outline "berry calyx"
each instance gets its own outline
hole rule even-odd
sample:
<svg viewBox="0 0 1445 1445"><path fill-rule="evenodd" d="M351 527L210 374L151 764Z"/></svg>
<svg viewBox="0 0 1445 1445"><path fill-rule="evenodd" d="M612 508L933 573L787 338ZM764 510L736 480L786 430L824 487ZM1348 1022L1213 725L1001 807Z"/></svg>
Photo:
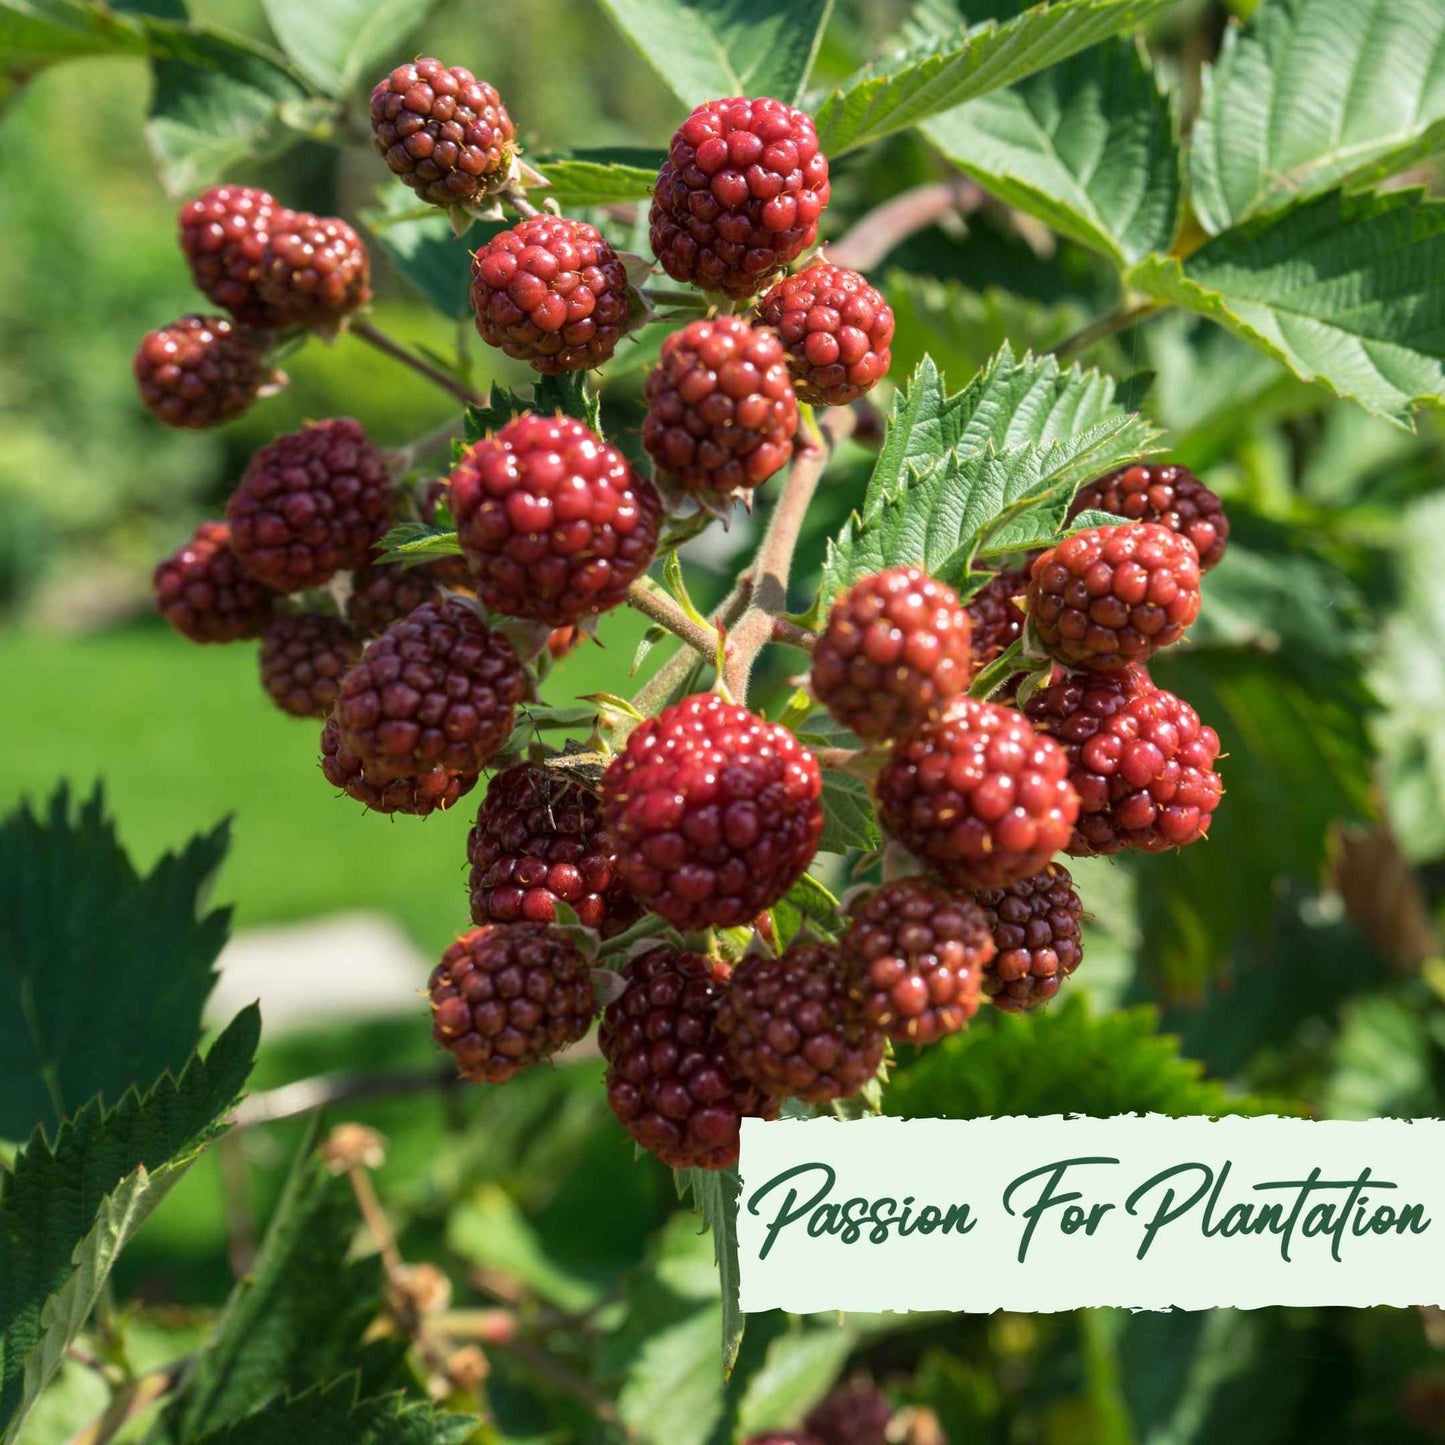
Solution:
<svg viewBox="0 0 1445 1445"><path fill-rule="evenodd" d="M272 221L285 219L287 213L268 192L253 187L222 185L207 190L181 208L178 218L180 244L195 284L207 299L226 310L241 324L265 330L285 325L285 317L259 295L257 284Z"/></svg>
<svg viewBox="0 0 1445 1445"><path fill-rule="evenodd" d="M246 573L230 545L230 529L220 521L201 522L189 542L156 566L152 580L157 610L174 629L197 643L223 643L261 635L271 619L276 594Z"/></svg>
<svg viewBox="0 0 1445 1445"><path fill-rule="evenodd" d="M630 585L652 562L661 521L661 504L652 483L637 475L620 452L574 418L527 415L519 416L467 450L450 477L449 499L463 553L474 574L478 594L489 608L507 615L562 626L619 605Z"/></svg>
<svg viewBox="0 0 1445 1445"><path fill-rule="evenodd" d="M622 969L623 991L605 1010L598 1034L598 1045L607 1064L606 1087L609 1105L630 1136L640 1145L672 1168L726 1169L737 1161L742 1117L775 1118L779 1102L734 1071L716 1020L725 981L725 968L702 954L656 947L629 960Z"/></svg>
<svg viewBox="0 0 1445 1445"><path fill-rule="evenodd" d="M796 940L780 957L751 952L736 965L719 1007L718 1026L727 1039L728 1055L737 1070L769 1094L817 1102L853 1096L875 1076L883 1058L884 1036L867 1021L843 974L837 951L825 944Z"/></svg>
<svg viewBox="0 0 1445 1445"><path fill-rule="evenodd" d="M1187 538L1155 523L1129 523L1085 529L1042 553L1032 565L1026 605L1040 639L1057 660L1070 667L1102 671L1124 667L1178 641L1197 616L1200 605L1200 567L1194 545Z"/></svg>
<svg viewBox="0 0 1445 1445"><path fill-rule="evenodd" d="M1038 871L1069 842L1080 800L1070 782L1068 756L1057 742L1036 732L1027 720L1013 710L966 696L955 699L943 716L895 743L875 785L880 819L902 845L948 885L962 890L998 886Z"/></svg>
<svg viewBox="0 0 1445 1445"><path fill-rule="evenodd" d="M349 224L339 218L289 212L273 218L257 281L258 294L288 324L298 324L320 330L332 329L341 319L369 303L371 297L369 255L359 235Z"/></svg>
<svg viewBox="0 0 1445 1445"><path fill-rule="evenodd" d="M1009 1012L1027 1011L1053 999L1063 979L1074 972L1082 958L1081 923L1083 908L1068 871L1060 864L1051 864L1041 872L998 889L984 891L974 895L988 922L997 952L983 968L982 989L996 1007Z"/></svg>
<svg viewBox="0 0 1445 1445"><path fill-rule="evenodd" d="M787 351L798 399L816 405L847 405L867 393L888 371L891 361L890 345L894 331L894 315L883 296L855 271L820 261L776 283L758 304L758 320L778 333Z"/></svg>
<svg viewBox="0 0 1445 1445"><path fill-rule="evenodd" d="M810 865L822 832L821 777L816 761L789 731L711 693L690 696L637 726L603 777L602 800L607 830L629 888L645 906L681 929L741 926L782 897Z"/></svg>
<svg viewBox="0 0 1445 1445"><path fill-rule="evenodd" d="M264 633L258 659L262 686L278 707L296 717L325 718L336 701L341 677L358 660L362 644L341 619L324 613L286 613L276 616Z"/></svg>
<svg viewBox="0 0 1445 1445"><path fill-rule="evenodd" d="M406 567L395 564L374 563L353 571L350 591L345 606L346 619L353 632L364 638L376 637L393 622L407 615L424 602L436 600L440 597L440 587L429 565Z"/></svg>
<svg viewBox="0 0 1445 1445"><path fill-rule="evenodd" d="M545 375L592 369L608 361L627 328L630 294L626 269L613 247L592 224L562 217L539 214L497 235L478 249L473 260L470 300L478 332L484 341Z"/></svg>
<svg viewBox="0 0 1445 1445"><path fill-rule="evenodd" d="M189 314L144 336L133 358L133 371L143 405L159 420L171 427L203 430L233 420L247 410L271 376L263 356L250 334L223 317Z"/></svg>
<svg viewBox="0 0 1445 1445"><path fill-rule="evenodd" d="M966 688L971 670L971 627L968 615L953 590L914 567L899 567L862 579L834 604L826 627L814 650L811 671L812 691L836 720L869 742L901 736L940 714L946 704Z"/></svg>
<svg viewBox="0 0 1445 1445"><path fill-rule="evenodd" d="M606 839L599 798L558 770L524 762L497 773L490 783L467 840L471 916L475 923L555 922L558 902L568 905L583 925L598 930L603 937L611 937L636 921L641 911L627 890Z"/></svg>
<svg viewBox="0 0 1445 1445"><path fill-rule="evenodd" d="M489 925L469 930L447 948L429 980L434 1039L451 1053L462 1076L473 1082L503 1083L586 1035L596 1008L590 969L581 952L565 933L541 924L524 923L505 927Z"/></svg>
<svg viewBox="0 0 1445 1445"><path fill-rule="evenodd" d="M849 982L867 1020L896 1041L924 1045L961 1030L978 1009L983 968L994 955L994 943L985 915L971 898L951 893L924 877L894 879L860 898L849 910L849 924L838 947Z"/></svg>
<svg viewBox="0 0 1445 1445"><path fill-rule="evenodd" d="M720 494L752 489L781 469L791 458L799 413L781 342L774 333L750 325L740 317L727 315L693 322L664 340L658 364L648 376L644 393L648 408L643 430L643 445L661 470L691 492Z"/></svg>
<svg viewBox="0 0 1445 1445"><path fill-rule="evenodd" d="M311 425L268 444L253 455L226 509L234 549L249 573L276 590L287 593L325 584L337 571L363 567L389 524L391 515L390 478L383 455L353 419L333 419Z"/></svg>
<svg viewBox="0 0 1445 1445"><path fill-rule="evenodd" d="M370 776L361 757L342 745L336 721L327 719L321 735L321 766L324 775L331 784L371 810L385 814L401 813L424 817L436 811L444 811L472 790L478 779L476 774L457 774L437 767L414 777Z"/></svg>
<svg viewBox="0 0 1445 1445"><path fill-rule="evenodd" d="M775 274L811 246L830 193L827 160L819 148L814 120L806 113L775 100L734 97L698 105L675 133L656 183L649 218L650 244L663 269L674 279L737 298L754 295Z"/></svg>
<svg viewBox="0 0 1445 1445"><path fill-rule="evenodd" d="M1219 497L1184 466L1165 464L1136 464L1119 469L1087 485L1075 496L1069 515L1071 519L1086 509L1100 510L1133 521L1157 523L1192 541L1198 554L1200 573L1206 573L1223 558L1229 534L1229 522Z"/></svg>

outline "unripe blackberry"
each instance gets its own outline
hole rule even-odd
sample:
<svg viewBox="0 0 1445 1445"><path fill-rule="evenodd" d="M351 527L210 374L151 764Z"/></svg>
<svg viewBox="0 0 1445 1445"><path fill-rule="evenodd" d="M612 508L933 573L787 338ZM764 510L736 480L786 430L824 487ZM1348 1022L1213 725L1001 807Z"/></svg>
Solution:
<svg viewBox="0 0 1445 1445"><path fill-rule="evenodd" d="M972 627L971 641L974 663L979 671L997 658L1023 635L1025 614L1015 599L1022 598L1027 590L1030 575L1026 568L999 571L965 604Z"/></svg>
<svg viewBox="0 0 1445 1445"><path fill-rule="evenodd" d="M818 219L829 200L828 163L820 150L812 117L776 100L732 98L699 104L672 137L667 160L659 171L649 218L651 249L672 278L733 297L750 296L815 242Z"/></svg>
<svg viewBox="0 0 1445 1445"><path fill-rule="evenodd" d="M853 1096L875 1076L883 1058L884 1035L864 1020L860 1003L850 991L836 949L811 941L795 941L780 957L751 952L736 965L718 1010L718 1026L727 1039L728 1056L738 1071L767 1093L818 1102Z"/></svg>
<svg viewBox="0 0 1445 1445"><path fill-rule="evenodd" d="M393 622L405 616L425 602L437 600L442 592L429 564L407 568L397 564L374 563L353 571L350 591L345 608L346 621L358 636L368 638L377 636Z"/></svg>
<svg viewBox="0 0 1445 1445"><path fill-rule="evenodd" d="M984 967L993 956L995 947L985 914L971 898L952 894L924 877L905 877L887 883L853 903L839 950L851 989L860 1000L865 1018L896 1041L924 1045L961 1030L978 1009Z"/></svg>
<svg viewBox="0 0 1445 1445"><path fill-rule="evenodd" d="M1080 802L1069 780L1068 758L1057 742L1038 733L1015 711L970 697L959 697L939 720L896 742L876 784L880 819L901 844L952 888L969 889L998 886L1038 871L1068 842Z"/></svg>
<svg viewBox="0 0 1445 1445"><path fill-rule="evenodd" d="M1200 573L1197 553L1189 539L1154 523L1127 523L1083 530L1042 553L1033 563L1026 604L1040 639L1054 657L1066 666L1101 671L1124 667L1178 641L1198 614Z"/></svg>
<svg viewBox="0 0 1445 1445"><path fill-rule="evenodd" d="M178 217L180 244L197 288L213 303L223 308L244 325L267 330L284 325L286 318L260 296L256 286L273 219L284 221L288 213L264 190L250 187L223 185L209 189L182 207Z"/></svg>
<svg viewBox="0 0 1445 1445"><path fill-rule="evenodd" d="M271 619L276 594L246 574L230 545L230 529L222 522L210 521L201 523L188 543L156 566L153 579L157 610L176 631L198 643L222 643L261 635Z"/></svg>
<svg viewBox="0 0 1445 1445"><path fill-rule="evenodd" d="M627 327L630 293L626 269L615 250L594 226L578 220L544 214L525 219L484 244L474 255L470 300L481 339L545 375L597 368L609 359Z"/></svg>
<svg viewBox="0 0 1445 1445"><path fill-rule="evenodd" d="M629 960L622 969L623 991L605 1010L598 1035L599 1048L607 1064L606 1087L610 1108L637 1143L672 1168L726 1169L737 1161L741 1118L775 1118L779 1103L734 1071L717 1024L718 1005L725 985L726 967L703 955L666 948L654 948Z"/></svg>
<svg viewBox="0 0 1445 1445"><path fill-rule="evenodd" d="M374 146L393 172L424 200L444 208L477 201L507 178L515 152L515 128L495 89L463 67L445 67L435 58L423 58L397 67L373 89L370 106Z"/></svg>
<svg viewBox="0 0 1445 1445"><path fill-rule="evenodd" d="M189 314L143 337L132 362L141 401L164 424L183 429L206 429L234 419L247 410L271 375L260 350L249 333L222 317Z"/></svg>
<svg viewBox="0 0 1445 1445"><path fill-rule="evenodd" d="M516 704L525 696L526 675L509 641L490 630L473 609L457 599L423 604L368 645L359 662L344 676L334 714L341 744L360 758L373 778L418 776L438 767L450 773L478 774L511 737Z"/></svg>
<svg viewBox="0 0 1445 1445"><path fill-rule="evenodd" d="M940 714L946 704L967 687L971 668L970 619L952 589L912 567L898 567L862 579L834 604L826 627L812 654L811 690L836 720L869 742L901 736Z"/></svg>
<svg viewBox="0 0 1445 1445"><path fill-rule="evenodd" d="M559 627L616 606L624 599L628 587L652 562L661 521L661 503L651 482L635 474L622 454L574 418L526 414L469 448L450 476L449 498L461 545L482 600L494 611Z"/></svg>
<svg viewBox="0 0 1445 1445"><path fill-rule="evenodd" d="M365 566L391 519L390 479L385 460L357 422L349 419L334 419L313 424L268 444L253 455L226 510L234 549L249 573L278 591L287 592L324 585L337 571Z"/></svg>
<svg viewBox="0 0 1445 1445"><path fill-rule="evenodd" d="M1074 972L1082 958L1081 922L1083 909L1069 873L1061 864L1051 864L1039 873L1001 888L978 893L975 898L988 919L996 949L993 959L984 967L982 990L998 1008L1011 1012L1025 1011L1048 1002L1056 994L1063 979Z"/></svg>
<svg viewBox="0 0 1445 1445"><path fill-rule="evenodd" d="M298 717L326 718L335 702L341 677L358 660L362 644L341 619L321 612L277 615L265 632L259 654L259 670L263 688L280 709Z"/></svg>
<svg viewBox="0 0 1445 1445"><path fill-rule="evenodd" d="M781 342L774 333L753 327L739 317L726 315L693 322L664 340L658 362L644 385L648 409L643 429L643 444L658 466L688 491L719 494L755 488L790 461L799 413Z"/></svg>
<svg viewBox="0 0 1445 1445"><path fill-rule="evenodd" d="M369 776L362 758L341 744L339 732L334 719L327 719L321 735L321 768L328 781L371 810L386 814L401 813L425 817L433 812L447 809L472 790L477 781L477 774L455 774L438 767L415 777L398 778Z"/></svg>
<svg viewBox="0 0 1445 1445"><path fill-rule="evenodd" d="M887 1432L894 1413L891 1405L869 1380L863 1377L837 1387L806 1416L805 1428L816 1436L822 1445L887 1445Z"/></svg>
<svg viewBox="0 0 1445 1445"><path fill-rule="evenodd" d="M1198 554L1200 573L1207 572L1223 558L1229 534L1229 522L1218 496L1185 467L1165 464L1136 464L1119 469L1090 484L1077 493L1069 513L1071 519L1086 509L1100 510L1133 521L1157 523L1192 541Z"/></svg>
<svg viewBox="0 0 1445 1445"><path fill-rule="evenodd" d="M642 904L681 929L742 926L782 897L810 865L822 832L821 778L816 761L789 731L711 693L689 697L636 726L603 777L602 800L607 830L629 888Z"/></svg>
<svg viewBox="0 0 1445 1445"><path fill-rule="evenodd" d="M867 393L887 372L891 362L890 344L894 333L894 315L883 296L856 271L819 261L779 281L760 301L757 315L761 323L777 331L786 349L798 399L817 405L847 405Z"/></svg>
<svg viewBox="0 0 1445 1445"><path fill-rule="evenodd" d="M524 762L495 774L468 837L467 853L471 868L469 883L471 914L474 923L555 922L557 902L567 903L582 923L609 938L634 923L641 912L624 885L605 835L598 796L557 770Z"/></svg>
<svg viewBox="0 0 1445 1445"><path fill-rule="evenodd" d="M1038 729L1057 739L1068 755L1070 780L1082 803L1068 850L1075 855L1109 854L1127 847L1156 853L1204 838L1224 787L1214 768L1220 746L1216 731L1202 724L1194 708L1173 694L1156 687L1139 667L1109 673L1073 675L1040 690L1030 699L1025 712Z"/></svg>
<svg viewBox="0 0 1445 1445"><path fill-rule="evenodd" d="M447 948L430 979L434 1039L452 1054L462 1075L473 1082L503 1083L585 1036L597 1008L589 966L574 942L562 931L540 924L523 923L505 927L490 925L469 930Z"/></svg>
<svg viewBox="0 0 1445 1445"><path fill-rule="evenodd" d="M336 217L320 217L307 213L290 213L273 219L257 282L258 294L287 322L318 329L331 329L344 317L370 303L370 259L360 236L348 223Z"/></svg>

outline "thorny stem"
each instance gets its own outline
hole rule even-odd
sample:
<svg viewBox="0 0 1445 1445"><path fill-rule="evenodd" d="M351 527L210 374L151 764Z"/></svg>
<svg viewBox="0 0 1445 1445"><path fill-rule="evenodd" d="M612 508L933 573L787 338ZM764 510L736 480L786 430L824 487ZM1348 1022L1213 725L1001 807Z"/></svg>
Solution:
<svg viewBox="0 0 1445 1445"><path fill-rule="evenodd" d="M635 580L627 589L627 603L679 638L704 657L710 659L715 655L719 639L716 629L700 624L692 618L668 595L645 577Z"/></svg>
<svg viewBox="0 0 1445 1445"><path fill-rule="evenodd" d="M946 181L922 185L900 193L865 214L842 237L824 248L828 259L835 264L866 272L879 264L901 242L952 214L977 210L986 197L977 183L964 176L956 176Z"/></svg>
<svg viewBox="0 0 1445 1445"><path fill-rule="evenodd" d="M784 617L778 617L773 620L771 641L790 645L811 651L816 645L819 639L816 633L799 625Z"/></svg>
<svg viewBox="0 0 1445 1445"><path fill-rule="evenodd" d="M350 333L379 351L406 366L465 404L481 404L483 399L466 385L383 333L370 322L363 319L352 319L348 329Z"/></svg>
<svg viewBox="0 0 1445 1445"><path fill-rule="evenodd" d="M1161 302L1145 301L1135 304L1122 304L1113 311L1086 326L1054 348L1054 355L1061 361L1070 360L1082 354L1098 342L1118 333L1151 316L1161 308Z"/></svg>

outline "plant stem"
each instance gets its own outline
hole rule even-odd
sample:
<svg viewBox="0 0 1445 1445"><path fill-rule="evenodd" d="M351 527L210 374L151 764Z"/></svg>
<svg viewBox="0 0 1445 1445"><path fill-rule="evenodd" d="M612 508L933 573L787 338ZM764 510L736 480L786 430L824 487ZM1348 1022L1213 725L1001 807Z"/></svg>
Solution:
<svg viewBox="0 0 1445 1445"><path fill-rule="evenodd" d="M984 193L977 183L961 175L945 181L927 184L899 193L863 215L843 236L825 248L828 259L835 264L866 271L878 265L902 241L951 214L975 211L984 201Z"/></svg>
<svg viewBox="0 0 1445 1445"><path fill-rule="evenodd" d="M819 639L817 634L799 625L784 617L778 617L773 620L771 640L775 642L790 645L810 651L815 647Z"/></svg>
<svg viewBox="0 0 1445 1445"><path fill-rule="evenodd" d="M465 404L481 404L483 399L466 385L383 333L370 322L363 319L353 319L348 328L350 334L367 343L377 350L411 369Z"/></svg>
<svg viewBox="0 0 1445 1445"><path fill-rule="evenodd" d="M503 201L525 219L535 218L541 214L539 208L532 204L520 191L513 189L507 189L500 194Z"/></svg>
<svg viewBox="0 0 1445 1445"><path fill-rule="evenodd" d="M449 1062L438 1068L386 1074L344 1074L316 1076L249 1096L235 1112L233 1122L237 1129L294 1118L333 1104L453 1088L461 1081L454 1066Z"/></svg>
<svg viewBox="0 0 1445 1445"><path fill-rule="evenodd" d="M1054 355L1061 361L1070 360L1082 354L1096 343L1120 332L1149 317L1161 308L1162 303L1155 301L1145 301L1134 304L1122 304L1111 312L1085 327L1054 348Z"/></svg>
<svg viewBox="0 0 1445 1445"><path fill-rule="evenodd" d="M645 716L654 713L694 666L696 659L690 648L680 648L633 698L633 705ZM730 628L742 614L751 598L752 588L750 572L740 577L732 590L714 614L720 628Z"/></svg>
<svg viewBox="0 0 1445 1445"><path fill-rule="evenodd" d="M1022 658L1022 642L1017 640L1012 643L995 659L980 670L969 687L968 696L986 700L1012 675L1030 670L1030 663Z"/></svg>
<svg viewBox="0 0 1445 1445"><path fill-rule="evenodd" d="M635 580L627 589L627 603L679 638L704 657L710 659L715 656L718 643L718 635L715 629L706 626L689 617L675 601L646 577Z"/></svg>

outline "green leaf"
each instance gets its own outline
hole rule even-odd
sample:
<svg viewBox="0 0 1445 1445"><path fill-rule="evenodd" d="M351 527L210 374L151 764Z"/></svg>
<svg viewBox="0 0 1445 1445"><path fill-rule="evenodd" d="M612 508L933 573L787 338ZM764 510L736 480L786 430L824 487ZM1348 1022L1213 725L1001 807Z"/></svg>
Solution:
<svg viewBox="0 0 1445 1445"><path fill-rule="evenodd" d="M872 67L846 87L832 90L817 113L821 147L830 158L920 123L982 95L1013 84L1115 34L1135 27L1169 0L1060 0L1038 5L1001 24L991 20L965 34L935 39L910 47L906 53Z"/></svg>
<svg viewBox="0 0 1445 1445"><path fill-rule="evenodd" d="M539 377L533 386L533 399L528 409L541 413L559 413L580 420L598 435L602 435L600 398L588 383L585 372L578 371Z"/></svg>
<svg viewBox="0 0 1445 1445"><path fill-rule="evenodd" d="M1192 204L1203 226L1213 233L1337 186L1378 180L1402 171L1445 146L1445 8L1433 0L1263 0L1246 29L1233 24L1226 31L1217 62L1204 73L1200 112L1191 133L1190 174Z"/></svg>
<svg viewBox="0 0 1445 1445"><path fill-rule="evenodd" d="M1127 283L1144 293L1209 317L1289 367L1296 375L1409 427L1414 409L1445 407L1445 296L1436 280L1445 268L1445 203L1426 201L1418 190L1347 197L1335 192L1223 233L1185 260L1153 255L1130 270Z"/></svg>
<svg viewBox="0 0 1445 1445"><path fill-rule="evenodd" d="M924 132L947 158L1002 200L1040 219L1059 233L1103 253L1121 267L1155 250L1166 251L1173 237L1179 209L1181 163L1173 115L1139 43L1111 38L1011 88L979 98L925 123Z"/></svg>
<svg viewBox="0 0 1445 1445"><path fill-rule="evenodd" d="M0 55L4 55L7 66L30 67L83 56L144 55L148 49L143 28L126 17L80 0L0 0Z"/></svg>
<svg viewBox="0 0 1445 1445"><path fill-rule="evenodd" d="M414 193L402 185L389 184L377 190L375 204L361 215L370 237L386 251L403 277L434 307L455 320L470 319L471 252L505 227L499 222L476 222L463 238L456 235L445 212L420 202Z"/></svg>
<svg viewBox="0 0 1445 1445"><path fill-rule="evenodd" d="M95 1094L112 1104L134 1086L147 1086L164 1072L181 1070L200 1040L202 1011L217 977L215 963L228 934L229 910L204 911L204 898L229 846L229 824L195 838L178 854L165 854L148 875L139 875L121 847L99 789L78 808L63 784L40 815L27 802L0 823L0 1138L23 1139L42 1121L52 1125ZM106 1027L98 1029L76 998L104 998Z"/></svg>
<svg viewBox="0 0 1445 1445"><path fill-rule="evenodd" d="M694 1168L674 1171L679 1198L684 1199L690 1191L696 1208L701 1211L705 1228L712 1234L714 1259L719 1274L722 1308L722 1369L724 1377L730 1374L736 1361L744 1330L744 1321L739 1306L739 1280L737 1234L737 1216L740 1187L737 1168L724 1170L703 1170Z"/></svg>
<svg viewBox="0 0 1445 1445"><path fill-rule="evenodd" d="M627 151L627 160L610 158L607 152L576 151L569 155L535 162L535 166L551 184L542 194L565 210L650 200L658 169L665 157L663 152Z"/></svg>
<svg viewBox="0 0 1445 1445"><path fill-rule="evenodd" d="M471 405L466 408L464 419L464 440L469 445L499 429L509 421L531 410L531 403L509 389L493 383L486 406Z"/></svg>
<svg viewBox="0 0 1445 1445"><path fill-rule="evenodd" d="M262 0L266 17L286 54L309 80L330 96L344 96L360 78L381 79L368 73L374 68L389 68L400 55L412 53L402 44L427 17L436 0L305 0Z"/></svg>
<svg viewBox="0 0 1445 1445"><path fill-rule="evenodd" d="M810 874L805 874L773 908L778 950L785 949L805 924L812 924L817 932L828 938L837 937L839 901L824 884Z"/></svg>
<svg viewBox="0 0 1445 1445"><path fill-rule="evenodd" d="M767 96L793 104L803 91L832 7L832 0L601 0L602 7L656 73L689 108L710 99L732 96Z"/></svg>
<svg viewBox="0 0 1445 1445"><path fill-rule="evenodd" d="M193 1057L177 1080L165 1074L144 1094L132 1089L109 1111L95 1098L58 1129L53 1146L38 1127L0 1180L0 1420L6 1422L0 1441L10 1445L34 1402L90 1314L120 1250L187 1169L221 1131L253 1064L260 1026L259 1011L252 1005L239 1014L203 1058Z"/></svg>
<svg viewBox="0 0 1445 1445"><path fill-rule="evenodd" d="M462 555L455 529L446 529L419 522L401 522L392 527L378 544L381 551L381 562L415 566L437 558Z"/></svg>
<svg viewBox="0 0 1445 1445"><path fill-rule="evenodd" d="M824 1328L795 1327L770 1342L761 1367L750 1376L738 1411L738 1430L746 1436L795 1428L810 1409L825 1395L859 1340L859 1331L850 1325L842 1323Z"/></svg>

